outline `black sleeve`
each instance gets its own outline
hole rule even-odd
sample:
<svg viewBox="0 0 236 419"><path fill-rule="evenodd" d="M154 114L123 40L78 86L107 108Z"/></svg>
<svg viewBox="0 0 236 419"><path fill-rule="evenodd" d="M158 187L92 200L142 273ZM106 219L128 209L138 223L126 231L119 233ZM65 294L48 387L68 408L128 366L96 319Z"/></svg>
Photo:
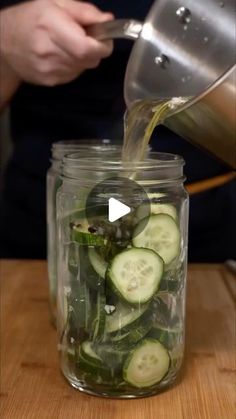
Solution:
<svg viewBox="0 0 236 419"><path fill-rule="evenodd" d="M0 0L0 10L5 8L19 4L24 2L28 0Z"/></svg>

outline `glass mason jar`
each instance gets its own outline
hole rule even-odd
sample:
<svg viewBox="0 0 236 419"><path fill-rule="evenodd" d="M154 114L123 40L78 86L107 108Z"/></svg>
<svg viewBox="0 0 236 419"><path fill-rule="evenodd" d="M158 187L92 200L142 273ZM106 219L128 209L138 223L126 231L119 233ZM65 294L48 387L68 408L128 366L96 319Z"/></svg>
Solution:
<svg viewBox="0 0 236 419"><path fill-rule="evenodd" d="M49 303L51 319L54 324L56 323L56 307L57 285L57 257L56 212L56 194L62 182L60 176L61 164L64 156L68 154L78 152L81 157L97 156L109 152L119 153L122 147L117 144L112 144L110 140L106 139L101 140L90 139L86 140L80 140L62 141L52 144L52 155L51 166L47 173L47 253L49 286Z"/></svg>
<svg viewBox="0 0 236 419"><path fill-rule="evenodd" d="M144 161L133 164L97 159L80 159L72 164L65 158L62 171L62 185L57 195L58 239L59 246L58 265L58 327L60 363L63 374L73 387L88 393L107 397L128 398L147 396L157 393L174 382L182 363L184 351L186 271L187 260L188 196L183 185L183 159L176 155L152 153ZM131 197L131 212L113 223L108 220L103 204L113 197L123 203L126 196ZM131 178L136 182L131 194L130 189L126 190ZM98 185L102 185L101 189L96 189ZM86 203L86 198L92 196Z"/></svg>

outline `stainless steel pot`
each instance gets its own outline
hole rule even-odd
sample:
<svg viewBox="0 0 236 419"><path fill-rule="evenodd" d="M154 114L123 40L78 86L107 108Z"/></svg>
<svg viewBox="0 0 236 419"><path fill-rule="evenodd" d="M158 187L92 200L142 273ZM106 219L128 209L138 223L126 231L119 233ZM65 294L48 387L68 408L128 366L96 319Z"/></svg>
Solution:
<svg viewBox="0 0 236 419"><path fill-rule="evenodd" d="M183 0L157 0L153 5L144 23L131 20L125 20L110 22L90 28L90 33L99 39L124 37L136 40L127 66L124 87L124 95L128 109L136 100L147 99L162 100L180 96L189 98L189 101L166 119L165 124L177 133L213 154L231 166L236 170L236 103L235 26L235 0Z"/></svg>

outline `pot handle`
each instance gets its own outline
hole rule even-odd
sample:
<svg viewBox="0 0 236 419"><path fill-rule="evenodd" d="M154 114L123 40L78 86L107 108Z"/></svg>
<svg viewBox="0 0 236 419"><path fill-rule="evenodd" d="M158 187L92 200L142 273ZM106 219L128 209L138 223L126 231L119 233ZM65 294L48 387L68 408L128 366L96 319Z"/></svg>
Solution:
<svg viewBox="0 0 236 419"><path fill-rule="evenodd" d="M134 20L120 19L116 19L118 20L109 21L101 23L94 24L86 27L86 31L88 35L100 41L110 39L120 38L124 38L134 40L138 39L143 26L141 22Z"/></svg>

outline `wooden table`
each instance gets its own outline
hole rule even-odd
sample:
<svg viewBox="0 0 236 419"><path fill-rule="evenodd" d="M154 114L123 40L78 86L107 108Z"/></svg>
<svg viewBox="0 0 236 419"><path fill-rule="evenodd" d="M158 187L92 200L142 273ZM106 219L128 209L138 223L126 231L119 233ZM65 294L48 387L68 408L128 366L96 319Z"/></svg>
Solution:
<svg viewBox="0 0 236 419"><path fill-rule="evenodd" d="M56 332L49 322L47 278L46 263L41 261L2 261L1 266L1 348L2 352L1 385L1 418L8 419L58 419L183 419L236 419L235 406L236 397L235 388L235 348L236 344L235 325L235 308L236 278L221 265L190 265L188 278L186 362L180 379L176 385L160 395L136 400L119 400L99 398L83 394L73 389L62 376L59 370L56 346L57 342Z"/></svg>

